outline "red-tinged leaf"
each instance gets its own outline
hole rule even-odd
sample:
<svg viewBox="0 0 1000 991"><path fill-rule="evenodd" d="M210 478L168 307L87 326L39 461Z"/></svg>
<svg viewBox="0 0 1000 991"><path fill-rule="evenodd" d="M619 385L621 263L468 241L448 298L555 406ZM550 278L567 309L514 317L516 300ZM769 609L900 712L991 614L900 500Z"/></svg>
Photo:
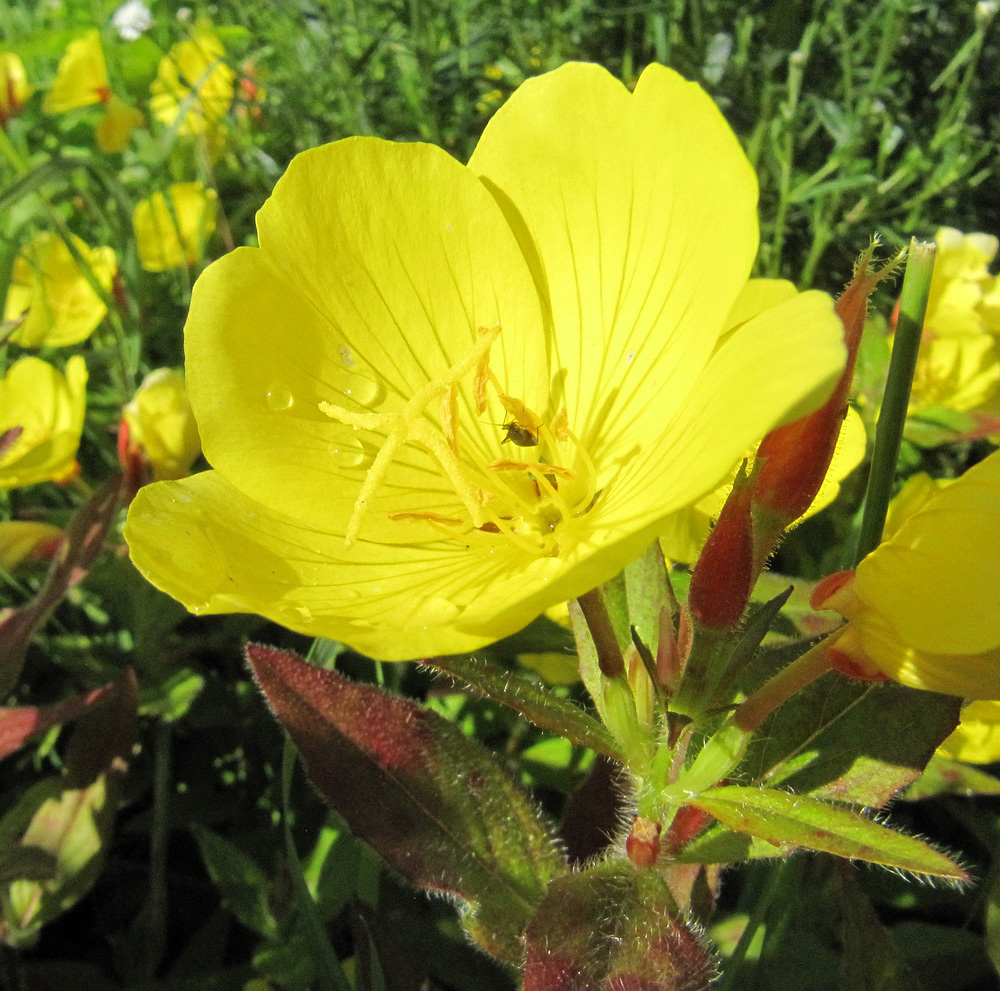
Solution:
<svg viewBox="0 0 1000 991"><path fill-rule="evenodd" d="M38 852L52 858L56 869L51 879L37 880L38 864L8 885L1 899L0 928L8 945L30 945L43 925L76 903L89 889L100 872L134 741L138 694L135 676L127 670L113 685L102 704L88 709L79 719L68 748L65 775L37 783L0 822L0 843Z"/></svg>
<svg viewBox="0 0 1000 991"><path fill-rule="evenodd" d="M907 801L915 801L945 794L969 797L975 795L1000 795L1000 779L977 767L955 760L934 755L928 764L923 774L905 791L904 796Z"/></svg>
<svg viewBox="0 0 1000 991"><path fill-rule="evenodd" d="M89 708L106 700L110 694L117 690L115 683L109 683L88 693L61 702L46 706L0 707L0 760L14 752L30 739L43 734L53 727L73 720Z"/></svg>
<svg viewBox="0 0 1000 991"><path fill-rule="evenodd" d="M17 683L28 642L66 593L83 578L103 548L105 539L120 499L121 477L117 474L108 479L75 514L66 531L65 538L53 558L45 584L32 602L22 608L4 611L0 616L0 698L5 697Z"/></svg>
<svg viewBox="0 0 1000 991"><path fill-rule="evenodd" d="M488 697L512 708L540 728L554 732L581 746L590 748L621 761L621 747L604 726L576 704L560 698L534 681L479 658L456 656L427 659L429 665L471 686Z"/></svg>
<svg viewBox="0 0 1000 991"><path fill-rule="evenodd" d="M914 872L958 880L967 880L968 875L958 864L923 841L891 829L842 806L838 807L815 799L776 790L723 785L690 798L690 804L706 812L734 831L750 834L772 844L782 853L800 847L829 853L845 858L867 861Z"/></svg>
<svg viewBox="0 0 1000 991"><path fill-rule="evenodd" d="M352 829L415 886L460 898L468 907L463 921L471 938L488 953L514 964L521 960L523 931L549 882L567 869L548 825L525 794L484 748L436 714L372 686L351 682L336 673L311 666L291 653L253 644L247 648L247 658L267 701L301 753L312 782Z"/></svg>
<svg viewBox="0 0 1000 991"><path fill-rule="evenodd" d="M550 884L547 896L527 928L523 991L701 991L708 987L715 970L712 958L704 944L684 922L662 876L654 871L638 869L628 861L614 860L558 879Z"/></svg>

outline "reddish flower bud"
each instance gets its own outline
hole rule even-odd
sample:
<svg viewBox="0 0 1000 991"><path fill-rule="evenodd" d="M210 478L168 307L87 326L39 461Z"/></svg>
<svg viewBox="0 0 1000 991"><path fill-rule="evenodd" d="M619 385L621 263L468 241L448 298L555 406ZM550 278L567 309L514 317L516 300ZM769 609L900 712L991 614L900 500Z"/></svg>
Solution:
<svg viewBox="0 0 1000 991"><path fill-rule="evenodd" d="M751 510L752 481L741 469L720 515L702 550L693 572L689 591L688 604L695 619L704 626L721 631L730 630L738 624L748 603L753 582L754 552L753 525Z"/></svg>
<svg viewBox="0 0 1000 991"><path fill-rule="evenodd" d="M843 324L847 359L845 369L826 403L812 414L773 430L762 440L756 455L759 466L754 485L755 518L760 517L773 542L784 528L804 514L815 498L829 469L847 410L848 397L867 311L867 299L876 285L898 267L901 256L897 256L874 272L869 268L875 246L874 242L859 258L851 281L837 301L835 309Z"/></svg>
<svg viewBox="0 0 1000 991"><path fill-rule="evenodd" d="M643 868L652 867L657 861L660 848L660 842L661 824L642 816L636 816L626 843L626 852L630 861L638 867Z"/></svg>

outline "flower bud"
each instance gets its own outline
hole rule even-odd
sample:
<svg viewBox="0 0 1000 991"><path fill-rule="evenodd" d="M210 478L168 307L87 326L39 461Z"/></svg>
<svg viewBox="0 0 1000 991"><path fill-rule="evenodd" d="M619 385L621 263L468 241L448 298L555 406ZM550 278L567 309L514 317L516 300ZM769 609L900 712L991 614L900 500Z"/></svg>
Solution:
<svg viewBox="0 0 1000 991"><path fill-rule="evenodd" d="M751 511L752 480L741 470L734 482L732 490L694 568L687 602L695 619L703 626L722 631L730 630L738 624L748 603L753 581L754 545Z"/></svg>
<svg viewBox="0 0 1000 991"><path fill-rule="evenodd" d="M843 372L827 402L812 414L773 430L761 442L756 456L760 466L754 482L754 522L760 522L772 545L782 530L805 513L815 498L830 467L847 410L848 394L854 371L866 314L868 297L879 281L896 269L900 259L899 255L874 272L870 267L876 241L859 258L851 281L837 301L835 309L843 324L847 361Z"/></svg>

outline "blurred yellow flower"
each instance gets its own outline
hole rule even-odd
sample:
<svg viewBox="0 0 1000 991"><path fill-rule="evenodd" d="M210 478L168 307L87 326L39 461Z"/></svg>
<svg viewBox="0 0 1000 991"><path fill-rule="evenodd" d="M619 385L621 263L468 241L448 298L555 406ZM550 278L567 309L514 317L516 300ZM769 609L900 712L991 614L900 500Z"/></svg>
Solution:
<svg viewBox="0 0 1000 991"><path fill-rule="evenodd" d="M837 610L849 623L830 650L864 674L886 676L909 686L975 699L1000 699L1000 454L998 450L954 481L940 486L920 478L903 489L901 506L890 516L883 542L861 562L852 578L849 571L826 579L813 593L813 606Z"/></svg>
<svg viewBox="0 0 1000 991"><path fill-rule="evenodd" d="M147 460L152 466L154 480L177 479L186 475L201 451L201 442L188 398L183 373L162 367L147 375L130 403L123 408L123 415L129 429L129 440L140 445Z"/></svg>
<svg viewBox="0 0 1000 991"><path fill-rule="evenodd" d="M56 77L51 88L44 99L42 108L45 113L57 113L94 104L107 102L111 95L104 56L98 30L94 29L70 43L57 69Z"/></svg>
<svg viewBox="0 0 1000 991"><path fill-rule="evenodd" d="M1000 760L1000 702L988 700L971 702L962 709L959 725L951 735L943 741L937 751L941 756L970 763L992 763Z"/></svg>
<svg viewBox="0 0 1000 991"><path fill-rule="evenodd" d="M911 395L910 416L937 407L943 407L960 412L969 412L990 403L1000 392L1000 301L1000 280L989 273L988 267L998 251L998 238L980 233L964 234L956 229L945 227L936 232L938 249Z"/></svg>
<svg viewBox="0 0 1000 991"><path fill-rule="evenodd" d="M224 60L224 47L209 25L201 23L194 29L191 38L176 43L160 61L156 78L150 86L151 98L150 107L154 116L168 127L176 127L179 134L188 136L203 134L213 129L227 112L233 100L235 74Z"/></svg>
<svg viewBox="0 0 1000 991"><path fill-rule="evenodd" d="M207 189L200 181L171 185L166 194L158 192L136 204L133 215L133 222L140 261L144 270L157 272L175 268L192 266L204 257L205 242L214 230L217 207L217 195L214 189Z"/></svg>
<svg viewBox="0 0 1000 991"><path fill-rule="evenodd" d="M81 342L91 334L106 314L106 305L90 283L83 267L77 263L62 237L52 232L39 232L21 251L15 262L4 308L4 320L22 322L9 338L23 347L66 346ZM71 242L93 278L105 292L110 291L117 268L115 253L111 247L91 248L78 237L71 236Z"/></svg>
<svg viewBox="0 0 1000 991"><path fill-rule="evenodd" d="M47 559L62 540L63 531L52 525L42 522L14 520L0 522L0 568L10 572L24 563Z"/></svg>
<svg viewBox="0 0 1000 991"><path fill-rule="evenodd" d="M106 111L96 129L96 140L99 148L106 153L118 153L126 147L133 132L144 124L143 114L113 95L109 98Z"/></svg>
<svg viewBox="0 0 1000 991"><path fill-rule="evenodd" d="M726 317L747 281L758 243L755 175L730 128L703 89L658 64L646 69L632 94L599 66L573 63L524 83L490 121L467 168L434 146L354 137L298 155L257 217L260 248L240 248L211 265L196 286L185 334L189 390L208 458L216 470L143 488L132 505L126 531L134 562L151 581L198 612L259 612L300 631L338 639L389 661L470 650L518 630L549 606L576 597L614 575L656 538L664 518L713 491L754 439L821 404L844 366L843 329L826 294L798 293L726 333Z"/></svg>
<svg viewBox="0 0 1000 991"><path fill-rule="evenodd" d="M86 400L87 369L83 358L76 354L66 363L65 375L46 362L33 356L23 357L11 366L0 383L0 436L5 440L0 446L0 490L48 480L61 481L72 476L78 468L75 460L83 425Z"/></svg>
<svg viewBox="0 0 1000 991"><path fill-rule="evenodd" d="M18 115L30 95L31 91L23 64L18 55L10 52L0 52L0 127L6 127L7 122Z"/></svg>

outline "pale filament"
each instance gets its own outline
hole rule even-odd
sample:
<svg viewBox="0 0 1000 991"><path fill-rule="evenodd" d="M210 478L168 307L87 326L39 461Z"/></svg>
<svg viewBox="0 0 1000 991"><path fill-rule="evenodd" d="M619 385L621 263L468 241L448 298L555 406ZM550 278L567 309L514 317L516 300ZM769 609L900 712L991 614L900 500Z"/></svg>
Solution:
<svg viewBox="0 0 1000 991"><path fill-rule="evenodd" d="M386 514L392 521L422 521L451 539L469 539L475 534L497 533L532 555L543 556L559 553L555 532L558 520L567 521L589 509L596 491L596 471L592 459L569 429L563 409L546 425L519 399L507 395L489 364L491 346L500 334L500 327L479 328L476 342L462 358L413 394L398 413L355 412L325 401L318 404L321 411L334 420L356 430L378 431L386 436L361 485L345 533L345 546L355 543L371 501L401 447L409 442L421 446L433 457L469 516L466 520L428 511L396 511ZM474 446L459 447L459 382L472 372L472 400L477 413L482 416L487 406L487 388L492 384L503 407L523 427L538 437L538 461L499 460L486 465ZM583 498L573 497L570 504L559 489L558 479L574 481L578 471L556 464L561 441L572 444L583 470ZM502 478L505 473L529 474L536 494L532 496ZM428 406L437 401L438 425L427 419ZM557 511L556 521L543 513L543 499Z"/></svg>

